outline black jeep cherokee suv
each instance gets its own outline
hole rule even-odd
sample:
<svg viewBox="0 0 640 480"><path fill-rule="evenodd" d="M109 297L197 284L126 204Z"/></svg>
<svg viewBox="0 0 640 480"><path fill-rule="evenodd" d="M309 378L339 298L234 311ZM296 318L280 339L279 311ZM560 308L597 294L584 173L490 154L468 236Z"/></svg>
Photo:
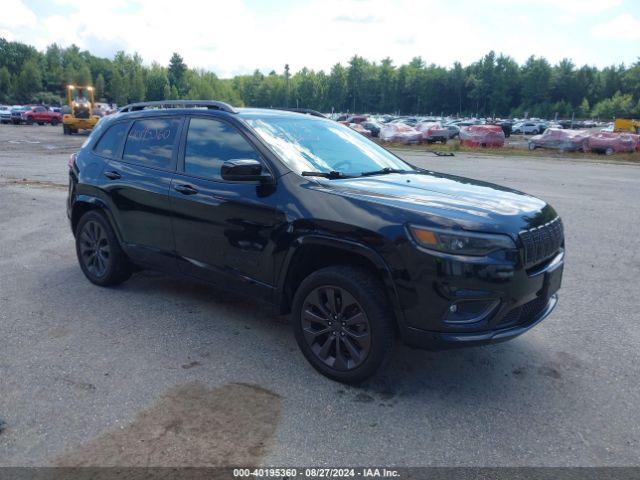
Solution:
<svg viewBox="0 0 640 480"><path fill-rule="evenodd" d="M555 306L563 269L564 241L562 222L552 207L537 198L500 186L425 170L403 161L375 143L337 122L300 113L263 109L235 109L221 102L176 101L132 104L101 120L81 150L71 157L68 211L80 266L90 282L105 286L124 282L137 267L187 275L239 291L274 305L279 313L291 312L295 337L305 357L319 372L341 382L358 382L372 375L385 361L397 336L412 347L437 348L503 341L523 333L548 316Z"/></svg>

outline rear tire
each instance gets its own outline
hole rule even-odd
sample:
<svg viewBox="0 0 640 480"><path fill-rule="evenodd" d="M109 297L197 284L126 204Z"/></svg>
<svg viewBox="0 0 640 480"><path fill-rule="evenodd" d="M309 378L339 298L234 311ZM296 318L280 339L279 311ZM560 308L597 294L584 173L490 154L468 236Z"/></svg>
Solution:
<svg viewBox="0 0 640 480"><path fill-rule="evenodd" d="M100 286L111 286L119 284L127 280L131 275L132 271L130 262L121 248L117 238L109 222L103 214L98 211L93 210L84 214L80 219L76 228L76 252L81 269L89 281Z"/></svg>
<svg viewBox="0 0 640 480"><path fill-rule="evenodd" d="M317 271L305 278L296 292L293 303L292 323L296 340L304 356L318 372L336 381L349 384L357 384L372 376L386 364L391 355L395 331L391 307L382 283L372 274L363 269L349 266L331 266Z"/></svg>
<svg viewBox="0 0 640 480"><path fill-rule="evenodd" d="M54 127L58 125L59 121L55 118L53 118L50 123L51 123L52 127L53 125Z"/></svg>
<svg viewBox="0 0 640 480"><path fill-rule="evenodd" d="M607 147L604 154L608 156L613 155L614 151L612 147Z"/></svg>

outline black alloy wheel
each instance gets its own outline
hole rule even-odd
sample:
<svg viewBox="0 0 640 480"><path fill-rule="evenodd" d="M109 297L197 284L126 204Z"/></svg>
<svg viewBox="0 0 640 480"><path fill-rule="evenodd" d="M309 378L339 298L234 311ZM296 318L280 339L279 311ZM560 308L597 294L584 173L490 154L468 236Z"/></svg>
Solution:
<svg viewBox="0 0 640 480"><path fill-rule="evenodd" d="M351 265L335 265L322 268L308 275L300 284L295 293L292 306L292 325L297 343L308 362L319 372L331 379L348 384L358 384L374 375L386 365L391 357L396 327L389 298L383 284L374 271Z"/></svg>
<svg viewBox="0 0 640 480"><path fill-rule="evenodd" d="M96 221L91 220L85 223L80 233L79 244L81 259L86 269L93 275L98 278L104 277L110 265L111 259L111 251L106 233L100 224Z"/></svg>
<svg viewBox="0 0 640 480"><path fill-rule="evenodd" d="M111 286L124 282L132 275L132 266L128 258L121 248L118 240L109 222L102 212L98 210L93 210L84 214L80 219L75 231L77 256L82 270L88 280L95 284L102 286Z"/></svg>
<svg viewBox="0 0 640 480"><path fill-rule="evenodd" d="M363 309L351 294L344 289L334 285L326 285L314 289L307 296L304 302L302 316L302 329L305 340L315 356L327 366L339 371L345 371L353 369L361 365L368 356L371 346L371 330L367 316Z"/></svg>

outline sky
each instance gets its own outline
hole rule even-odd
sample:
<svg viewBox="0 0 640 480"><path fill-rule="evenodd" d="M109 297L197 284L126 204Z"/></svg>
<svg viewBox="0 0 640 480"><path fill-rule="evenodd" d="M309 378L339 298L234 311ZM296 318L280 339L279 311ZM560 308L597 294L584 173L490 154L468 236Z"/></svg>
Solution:
<svg viewBox="0 0 640 480"><path fill-rule="evenodd" d="M53 42L66 47L73 43L97 56L111 57L119 50L140 54L147 64L155 61L166 66L173 51L180 53L189 67L209 70L224 78L260 70L264 73L274 70L281 72L287 63L293 73L303 67L327 71L337 62L346 63L355 53L375 62L389 56L397 66L419 55L428 63L450 67L457 60L466 66L491 50L509 55L522 64L530 55L543 56L553 63L568 57L578 65L588 64L600 67L622 63L629 64L640 60L640 0L251 0L105 0L98 2L75 0L0 0L0 37L30 44L41 50Z"/></svg>

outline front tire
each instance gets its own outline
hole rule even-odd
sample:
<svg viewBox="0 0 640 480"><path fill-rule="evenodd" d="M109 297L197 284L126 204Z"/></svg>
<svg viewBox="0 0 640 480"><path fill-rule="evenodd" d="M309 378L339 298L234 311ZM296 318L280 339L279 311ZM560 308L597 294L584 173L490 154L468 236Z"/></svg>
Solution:
<svg viewBox="0 0 640 480"><path fill-rule="evenodd" d="M59 122L58 119L54 118L53 118L50 123L51 123L51 126L57 126Z"/></svg>
<svg viewBox="0 0 640 480"><path fill-rule="evenodd" d="M531 142L528 145L529 150L532 151L536 149L536 147L535 143Z"/></svg>
<svg viewBox="0 0 640 480"><path fill-rule="evenodd" d="M293 327L296 340L302 352L311 365L322 374L336 381L349 384L357 384L374 375L390 358L393 344L394 326L390 305L381 282L372 274L363 269L349 266L331 266L313 273L304 280L296 292L293 304Z"/></svg>
<svg viewBox="0 0 640 480"><path fill-rule="evenodd" d="M97 285L104 286L111 286L119 284L127 280L131 275L132 271L130 262L122 250L109 221L99 211L89 211L83 215L79 221L75 232L77 257L81 268L88 280Z"/></svg>

